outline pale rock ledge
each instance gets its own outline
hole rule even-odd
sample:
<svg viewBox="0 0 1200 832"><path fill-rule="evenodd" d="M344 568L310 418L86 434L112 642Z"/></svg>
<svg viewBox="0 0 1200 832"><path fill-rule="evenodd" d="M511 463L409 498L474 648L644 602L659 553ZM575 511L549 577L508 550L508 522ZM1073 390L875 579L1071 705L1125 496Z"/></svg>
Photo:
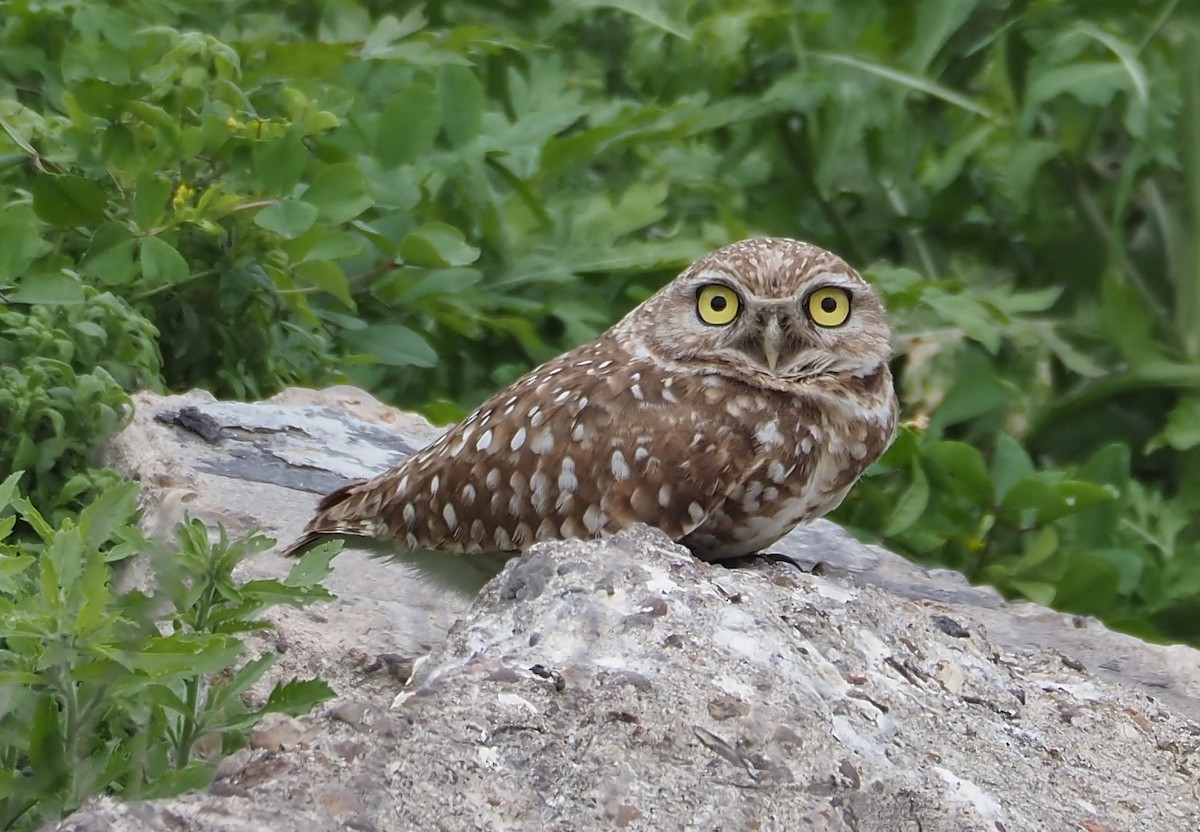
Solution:
<svg viewBox="0 0 1200 832"><path fill-rule="evenodd" d="M210 792L133 805L100 798L52 829L83 830L724 829L960 832L1042 830L1189 832L1200 826L1200 654L1188 648L1154 646L1033 605L1011 605L951 573L927 571L879 548L863 546L830 523L818 521L773 548L820 568L815 575L778 563L731 569L699 563L656 531L640 527L606 541L545 545L512 562L469 609L421 588L401 569L347 550L327 583L340 600L317 609L276 612L277 631L252 639L252 649L281 651L276 677L322 675L340 692L337 701L305 718L272 721L255 732L252 747L223 762ZM138 394L135 422L110 445L109 462L142 483L148 526L161 533L186 513L240 532L257 524L284 542L301 527L320 493L396 461L438 433L417 417L388 409L357 389L335 388L320 392L293 390L257 404L217 402L204 393L167 397ZM284 574L288 563L268 552L249 564L245 577ZM415 657L431 648L408 688L402 682Z"/></svg>

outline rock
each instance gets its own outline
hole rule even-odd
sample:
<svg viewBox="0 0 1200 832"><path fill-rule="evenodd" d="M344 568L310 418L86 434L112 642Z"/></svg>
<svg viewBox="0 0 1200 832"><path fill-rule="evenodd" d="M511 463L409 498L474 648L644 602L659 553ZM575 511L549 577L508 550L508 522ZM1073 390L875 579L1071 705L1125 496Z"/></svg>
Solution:
<svg viewBox="0 0 1200 832"><path fill-rule="evenodd" d="M340 599L318 610L276 612L277 632L252 644L259 651L287 646L275 671L280 676L321 674L341 696L319 713L266 726L255 745L224 764L210 792L136 804L98 798L53 829L173 830L718 828L838 830L1188 830L1200 828L1198 653L1187 648L1150 646L1087 621L1029 605L1012 605L950 573L924 570L818 521L774 547L804 563L826 565L818 577L777 562L732 569L700 563L655 530L639 527L607 540L541 545L508 565L469 608L425 590L402 570L348 550L337 558L330 586ZM110 449L112 462L143 483L149 525L164 530L185 511L241 531L257 522L285 539L300 528L320 492L389 463L437 433L419 420L388 410L359 391L342 388L320 393L294 392L261 404L219 403L202 394L162 398L139 394L137 419ZM266 553L247 566L247 576L284 574L288 564ZM401 680L427 644L433 648L406 688Z"/></svg>

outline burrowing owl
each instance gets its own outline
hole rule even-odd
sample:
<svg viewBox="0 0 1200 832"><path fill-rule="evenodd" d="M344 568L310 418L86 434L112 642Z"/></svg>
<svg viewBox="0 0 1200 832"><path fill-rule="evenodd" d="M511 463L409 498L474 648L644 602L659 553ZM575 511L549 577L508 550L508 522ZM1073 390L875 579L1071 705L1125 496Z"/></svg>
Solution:
<svg viewBox="0 0 1200 832"><path fill-rule="evenodd" d="M454 583L476 564L482 573L539 541L605 536L639 522L656 526L704 560L715 561L758 552L798 525L834 509L861 474L884 450L893 436L898 406L888 365L890 332L883 306L872 288L840 258L815 246L789 239L760 238L729 245L702 258L603 335L541 366L494 396L425 449L372 479L347 485L324 497L301 538L285 551L293 555L325 536L354 536L386 542L395 557Z"/></svg>

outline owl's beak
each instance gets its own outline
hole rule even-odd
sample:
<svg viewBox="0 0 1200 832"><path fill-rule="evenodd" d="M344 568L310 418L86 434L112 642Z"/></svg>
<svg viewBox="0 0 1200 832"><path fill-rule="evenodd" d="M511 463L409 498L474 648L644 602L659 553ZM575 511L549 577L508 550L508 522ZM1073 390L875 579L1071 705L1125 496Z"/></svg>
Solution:
<svg viewBox="0 0 1200 832"><path fill-rule="evenodd" d="M778 317L772 316L767 318L763 331L763 339L762 343L764 356L768 367L771 372L775 372L778 362L780 351L784 338Z"/></svg>

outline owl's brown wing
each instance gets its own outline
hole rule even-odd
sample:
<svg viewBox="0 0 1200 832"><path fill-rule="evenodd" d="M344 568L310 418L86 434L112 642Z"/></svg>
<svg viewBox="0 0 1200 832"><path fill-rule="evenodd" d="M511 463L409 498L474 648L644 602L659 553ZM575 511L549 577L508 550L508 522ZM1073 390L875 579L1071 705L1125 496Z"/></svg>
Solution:
<svg viewBox="0 0 1200 832"><path fill-rule="evenodd" d="M727 383L715 376L667 376L651 361L627 357L616 361L612 341L586 345L538 369L493 398L431 445L380 476L344 487L325 497L301 539L286 552L297 553L325 535L355 535L396 542L398 550L430 550L464 554L522 551L537 541L604 536L641 522L656 526L677 541L699 526L758 463L756 440L729 405Z"/></svg>

